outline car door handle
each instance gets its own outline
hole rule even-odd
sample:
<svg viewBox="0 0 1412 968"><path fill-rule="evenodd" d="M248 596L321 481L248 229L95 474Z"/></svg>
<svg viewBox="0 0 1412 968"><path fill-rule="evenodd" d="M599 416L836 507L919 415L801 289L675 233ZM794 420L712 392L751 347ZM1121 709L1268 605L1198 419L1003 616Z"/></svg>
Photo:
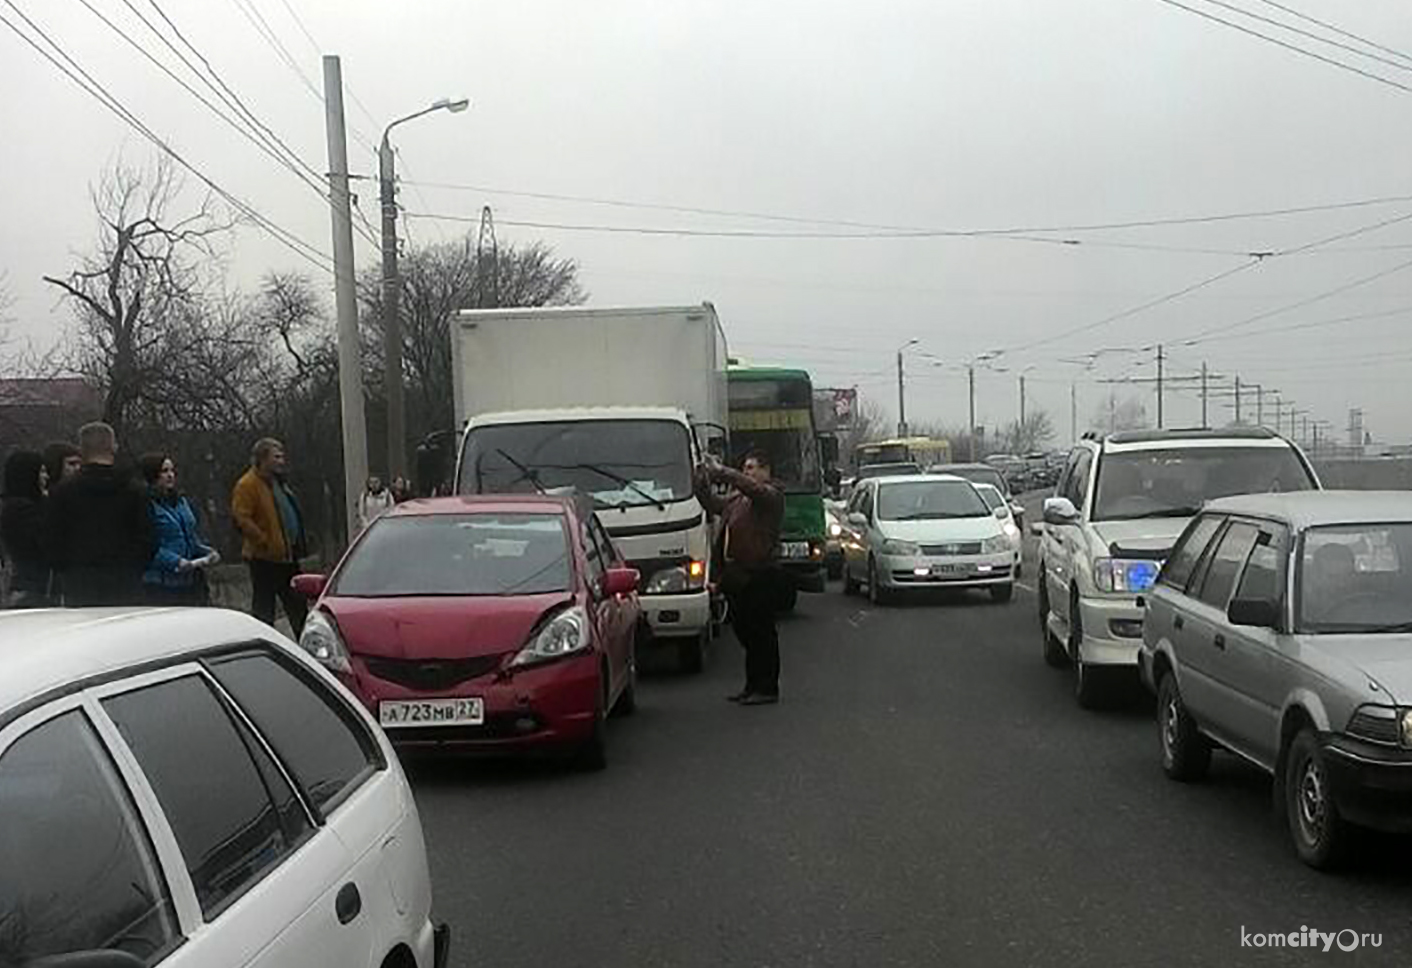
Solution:
<svg viewBox="0 0 1412 968"><path fill-rule="evenodd" d="M1226 646L1226 640L1224 635L1218 632L1213 639L1213 645L1218 649L1225 650Z"/></svg>
<svg viewBox="0 0 1412 968"><path fill-rule="evenodd" d="M361 911L361 896L356 884L351 882L344 885L339 891L336 897L335 911L340 924L347 925L357 918Z"/></svg>
<svg viewBox="0 0 1412 968"><path fill-rule="evenodd" d="M1182 629L1184 626L1184 620L1182 616L1176 615L1173 619L1173 627L1178 630Z"/></svg>

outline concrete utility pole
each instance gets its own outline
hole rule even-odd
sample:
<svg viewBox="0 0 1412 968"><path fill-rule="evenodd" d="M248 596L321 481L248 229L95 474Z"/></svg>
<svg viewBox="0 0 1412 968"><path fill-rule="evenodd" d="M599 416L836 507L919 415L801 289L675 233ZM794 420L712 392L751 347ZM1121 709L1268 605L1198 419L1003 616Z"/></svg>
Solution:
<svg viewBox="0 0 1412 968"><path fill-rule="evenodd" d="M1071 440L1076 443L1078 441L1077 426L1077 409L1076 382L1071 381L1070 394L1071 426Z"/></svg>
<svg viewBox="0 0 1412 968"><path fill-rule="evenodd" d="M402 353L403 341L400 314L400 285L397 244L397 206L395 196L395 155L385 132L379 148L379 170L382 238L381 245L383 275L382 292L384 379L387 409L387 477L389 482L399 476L405 476L406 432Z"/></svg>
<svg viewBox="0 0 1412 968"><path fill-rule="evenodd" d="M1018 378L1019 382L1019 430L1022 435L1024 431L1026 418L1026 396L1025 377L1022 373Z"/></svg>
<svg viewBox="0 0 1412 968"><path fill-rule="evenodd" d="M359 340L351 209L340 59L335 55L324 55L323 70L335 278L335 287L347 537L350 542L357 533L357 505L367 477L367 444Z"/></svg>
<svg viewBox="0 0 1412 968"><path fill-rule="evenodd" d="M975 383L974 364L968 366L969 425L969 460L974 463L977 458L975 399Z"/></svg>
<svg viewBox="0 0 1412 968"><path fill-rule="evenodd" d="M1203 429L1209 428L1208 411L1208 372L1207 363L1203 360L1201 371L1201 402L1202 424Z"/></svg>
<svg viewBox="0 0 1412 968"><path fill-rule="evenodd" d="M1164 426L1164 352L1162 344L1158 344L1156 350L1156 366L1157 426L1161 430Z"/></svg>
<svg viewBox="0 0 1412 968"><path fill-rule="evenodd" d="M1263 384L1255 384L1257 399L1257 412L1256 423L1258 427L1263 427L1263 401L1264 391Z"/></svg>
<svg viewBox="0 0 1412 968"><path fill-rule="evenodd" d="M907 434L907 427L905 407L905 386L903 353L899 350L896 357L899 418L898 423L898 436L906 438Z"/></svg>
<svg viewBox="0 0 1412 968"><path fill-rule="evenodd" d="M1235 422L1238 426L1242 423L1241 406L1241 383L1238 375L1234 378Z"/></svg>

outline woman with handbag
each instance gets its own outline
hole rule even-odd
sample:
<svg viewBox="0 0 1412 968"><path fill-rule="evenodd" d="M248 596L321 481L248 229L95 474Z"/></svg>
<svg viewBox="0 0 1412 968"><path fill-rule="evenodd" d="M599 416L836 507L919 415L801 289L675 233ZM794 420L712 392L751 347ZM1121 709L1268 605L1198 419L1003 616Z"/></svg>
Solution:
<svg viewBox="0 0 1412 968"><path fill-rule="evenodd" d="M149 489L149 507L157 548L143 578L149 604L168 606L203 606L209 604L209 590L204 569L217 563L221 556L200 537L196 516L189 502L177 489L175 463L167 454L145 454L140 461L140 468Z"/></svg>

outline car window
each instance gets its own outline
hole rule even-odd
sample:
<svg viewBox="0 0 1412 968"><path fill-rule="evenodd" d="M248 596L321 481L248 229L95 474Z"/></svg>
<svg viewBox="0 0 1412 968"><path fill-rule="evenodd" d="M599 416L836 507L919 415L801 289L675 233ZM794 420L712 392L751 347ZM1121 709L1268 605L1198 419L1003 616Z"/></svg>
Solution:
<svg viewBox="0 0 1412 968"><path fill-rule="evenodd" d="M1212 555L1197 597L1207 604L1224 611L1231 597L1236 578L1255 544L1259 531L1255 526L1245 522L1232 522L1222 536Z"/></svg>
<svg viewBox="0 0 1412 968"><path fill-rule="evenodd" d="M179 928L172 899L134 802L98 736L80 711L59 715L19 738L0 758L0 966L25 966L52 955L109 949L127 953L151 966L179 942Z"/></svg>
<svg viewBox="0 0 1412 968"><path fill-rule="evenodd" d="M623 559L619 553L617 547L601 522L596 515L590 521L590 531L595 537L604 561L605 567L615 567L621 564Z"/></svg>
<svg viewBox="0 0 1412 968"><path fill-rule="evenodd" d="M240 654L211 662L212 674L254 724L316 809L327 814L383 764L375 739L349 709L322 684L262 651Z"/></svg>
<svg viewBox="0 0 1412 968"><path fill-rule="evenodd" d="M587 578L591 585L597 585L603 577L606 566L601 549L592 532L591 526L587 521L583 521L580 526L580 534L587 564Z"/></svg>
<svg viewBox="0 0 1412 968"><path fill-rule="evenodd" d="M1067 484L1067 489L1064 496L1070 500L1076 509L1082 513L1088 490L1089 473L1093 462L1093 452L1087 448L1081 448L1077 454L1071 469Z"/></svg>
<svg viewBox="0 0 1412 968"><path fill-rule="evenodd" d="M869 485L864 492L860 504L860 511L867 517L869 521L873 521L873 512L874 502L873 500L874 488Z"/></svg>
<svg viewBox="0 0 1412 968"><path fill-rule="evenodd" d="M1234 598L1255 599L1278 602L1282 600L1284 550L1288 547L1284 530L1271 527L1261 529L1236 588Z"/></svg>
<svg viewBox="0 0 1412 968"><path fill-rule="evenodd" d="M103 705L129 745L161 804L183 854L203 914L211 920L291 853L310 826L295 793L249 733L235 723L205 679L193 674L105 699Z"/></svg>
<svg viewBox="0 0 1412 968"><path fill-rule="evenodd" d="M1164 566L1159 578L1162 583L1179 590L1184 590L1204 552L1225 518L1215 515L1203 515L1195 520L1187 529Z"/></svg>
<svg viewBox="0 0 1412 968"><path fill-rule="evenodd" d="M1412 523L1398 523L1322 526L1306 530L1300 548L1297 587L1297 631L1308 633L1393 633L1412 629Z"/></svg>
<svg viewBox="0 0 1412 968"><path fill-rule="evenodd" d="M1175 447L1105 454L1095 492L1093 520L1128 520L1153 517L1180 517L1194 515L1205 502L1229 495L1310 490L1316 485L1292 448L1263 446Z"/></svg>

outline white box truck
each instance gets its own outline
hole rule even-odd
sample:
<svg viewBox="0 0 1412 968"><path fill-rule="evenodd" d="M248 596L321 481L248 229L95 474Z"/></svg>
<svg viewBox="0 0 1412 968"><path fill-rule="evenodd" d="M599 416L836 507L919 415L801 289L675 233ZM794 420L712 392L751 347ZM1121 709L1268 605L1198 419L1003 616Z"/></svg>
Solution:
<svg viewBox="0 0 1412 968"><path fill-rule="evenodd" d="M727 419L726 343L715 309L706 302L700 306L592 309L565 307L460 311L451 332L456 414L463 428L455 476L456 493L575 492L591 496L605 526L629 564L642 574L641 599L652 642L674 646L685 669L700 670L713 628L713 608L707 584L712 554L712 525L693 492L693 471L705 451L724 456Z"/></svg>

